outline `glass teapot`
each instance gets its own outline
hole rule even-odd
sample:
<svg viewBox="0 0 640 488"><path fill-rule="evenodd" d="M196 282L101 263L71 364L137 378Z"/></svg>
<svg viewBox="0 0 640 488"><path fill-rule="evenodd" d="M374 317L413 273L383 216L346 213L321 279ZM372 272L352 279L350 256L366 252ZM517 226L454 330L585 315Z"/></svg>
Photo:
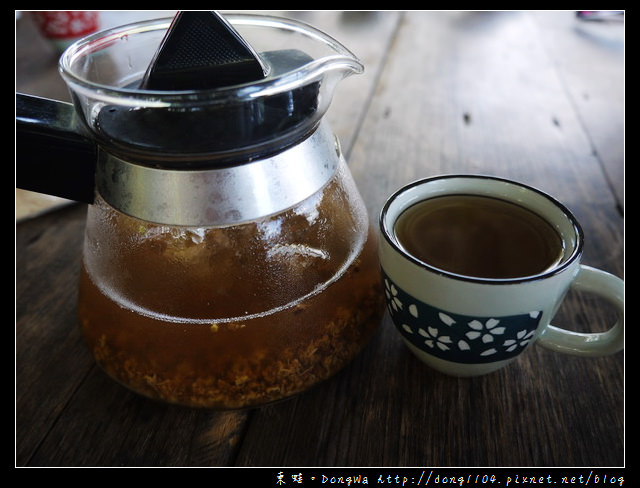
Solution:
<svg viewBox="0 0 640 488"><path fill-rule="evenodd" d="M20 187L89 201L78 302L79 325L97 363L116 381L147 397L181 405L227 409L253 407L295 395L334 375L358 354L378 327L384 308L379 280L376 236L337 141L323 118L338 80L363 69L357 59L338 42L310 26L287 19L250 15L231 15L222 20L260 63L261 77L214 87L142 87L176 19L147 21L100 32L74 43L60 58L60 69L74 104L18 98L17 183ZM76 163L73 176L57 177L62 171L42 158L55 153L68 165ZM29 159L48 168L26 171L20 164ZM44 134L35 126L43 126L55 135Z"/></svg>

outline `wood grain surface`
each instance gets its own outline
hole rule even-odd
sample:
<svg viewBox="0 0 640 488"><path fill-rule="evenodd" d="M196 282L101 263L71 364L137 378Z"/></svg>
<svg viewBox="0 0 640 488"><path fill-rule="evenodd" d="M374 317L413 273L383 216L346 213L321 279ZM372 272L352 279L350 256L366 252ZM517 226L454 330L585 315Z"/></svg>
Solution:
<svg viewBox="0 0 640 488"><path fill-rule="evenodd" d="M144 466L155 467L232 466L236 467L355 466L619 467L625 465L625 352L608 357L588 359L558 354L535 346L508 367L484 377L466 379L446 377L421 364L402 344L387 315L365 351L332 379L290 400L257 409L223 412L168 406L139 397L112 381L96 366L81 337L75 318L86 205L72 204L16 222L16 466ZM443 12L429 11L385 12L278 12L310 23L343 42L365 63L365 73L342 81L327 116L341 143L374 225L385 199L399 187L418 178L446 173L477 173L497 175L527 183L555 196L575 213L586 233L584 262L624 278L624 24L578 21L573 11ZM16 90L61 99L69 96L55 69L57 54L38 36L26 13L16 22ZM571 291L553 323L576 331L602 331L611 326L612 313L605 304L585 294Z"/></svg>

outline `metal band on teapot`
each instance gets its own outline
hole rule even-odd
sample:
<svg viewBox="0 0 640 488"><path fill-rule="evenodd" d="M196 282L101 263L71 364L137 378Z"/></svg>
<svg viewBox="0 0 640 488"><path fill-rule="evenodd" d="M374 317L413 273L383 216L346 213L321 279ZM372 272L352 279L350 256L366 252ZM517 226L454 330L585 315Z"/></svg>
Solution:
<svg viewBox="0 0 640 488"><path fill-rule="evenodd" d="M96 189L108 203L121 212L148 221L170 225L203 226L220 226L237 224L280 212L291 207L312 195L324 186L334 174L342 157L337 139L325 123L321 122L318 128L310 137L275 156L234 166L201 170L167 170L133 164L101 150L96 175Z"/></svg>

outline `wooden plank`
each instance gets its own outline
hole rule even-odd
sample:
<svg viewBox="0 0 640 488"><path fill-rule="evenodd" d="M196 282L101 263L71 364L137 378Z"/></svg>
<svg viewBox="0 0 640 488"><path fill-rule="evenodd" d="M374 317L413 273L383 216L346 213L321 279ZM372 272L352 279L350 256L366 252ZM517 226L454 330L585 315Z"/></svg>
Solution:
<svg viewBox="0 0 640 488"><path fill-rule="evenodd" d="M171 406L142 398L117 384L96 367L91 371L30 461L29 466L99 467L104 466L139 467L149 466L162 467L221 466L232 464L235 448L242 433L247 416L247 412L215 412Z"/></svg>
<svg viewBox="0 0 640 488"><path fill-rule="evenodd" d="M588 141L593 152L603 166L603 170L621 209L624 205L624 113L625 93L624 46L625 30L623 22L592 22L578 20L572 11L559 15L553 11L533 11L531 15L539 29L546 34L540 37L550 57L555 64L560 78L588 136Z"/></svg>
<svg viewBox="0 0 640 488"><path fill-rule="evenodd" d="M85 215L85 209L79 205L43 216L38 222L22 223L16 233L16 462L20 466L27 463L50 429L82 380L92 366L93 361L81 340L75 321L75 307L77 299L77 280Z"/></svg>

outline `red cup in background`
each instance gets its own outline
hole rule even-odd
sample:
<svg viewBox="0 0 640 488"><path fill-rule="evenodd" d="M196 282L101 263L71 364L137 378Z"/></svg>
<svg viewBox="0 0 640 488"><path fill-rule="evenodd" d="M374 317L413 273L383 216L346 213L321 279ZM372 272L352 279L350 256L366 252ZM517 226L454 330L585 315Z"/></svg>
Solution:
<svg viewBox="0 0 640 488"><path fill-rule="evenodd" d="M99 12L93 11L34 11L31 15L43 36L53 44L60 53L76 40L94 32L99 29Z"/></svg>

